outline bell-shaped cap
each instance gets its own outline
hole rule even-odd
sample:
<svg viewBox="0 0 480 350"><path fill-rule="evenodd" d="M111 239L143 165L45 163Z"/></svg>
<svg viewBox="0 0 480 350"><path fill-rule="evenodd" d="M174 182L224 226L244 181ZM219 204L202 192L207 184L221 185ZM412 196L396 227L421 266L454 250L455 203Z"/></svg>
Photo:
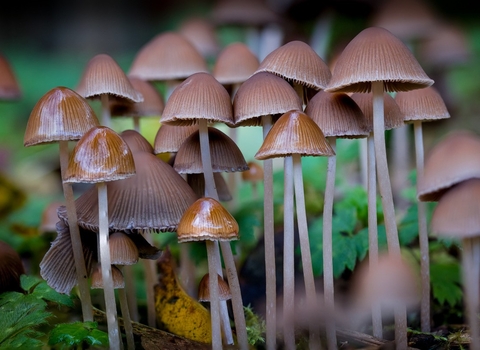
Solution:
<svg viewBox="0 0 480 350"><path fill-rule="evenodd" d="M253 75L244 82L239 88L233 99L233 114L235 122L235 126L258 126L262 125L262 117L269 115L274 116L278 119L279 116L291 110L302 110L302 102L293 87L287 81L272 73L266 72L260 72Z"/></svg>
<svg viewBox="0 0 480 350"><path fill-rule="evenodd" d="M24 145L25 147L46 143L52 143L62 141L77 141L88 131L92 128L100 125L95 113L92 108L84 98L74 91L66 87L59 86L50 90L40 98L33 108L27 123L24 138Z"/></svg>
<svg viewBox="0 0 480 350"><path fill-rule="evenodd" d="M22 92L18 83L18 81L10 64L4 55L0 54L0 100L14 100L18 99L22 96Z"/></svg>
<svg viewBox="0 0 480 350"><path fill-rule="evenodd" d="M181 219L177 230L178 242L203 241L207 240L216 241L229 241L238 239L239 227L234 217L223 207L221 203L214 199L209 197L203 197L194 202L184 213Z"/></svg>
<svg viewBox="0 0 480 350"><path fill-rule="evenodd" d="M334 156L335 152L319 127L313 120L304 113L298 110L294 110L283 114L273 126L265 138L262 145L255 156L256 159L261 160L272 158L289 156L295 154L299 154L303 156Z"/></svg>
<svg viewBox="0 0 480 350"><path fill-rule="evenodd" d="M258 182L256 183L263 181L264 177L264 172L262 167L259 163L254 161L251 161L247 163L249 169L242 172L241 175L243 181L254 182Z"/></svg>
<svg viewBox="0 0 480 350"><path fill-rule="evenodd" d="M198 300L201 302L210 302L210 298L209 283L210 276L208 272L202 278L199 283L198 290ZM218 284L218 288L219 300L228 300L232 298L232 295L228 284L221 276L217 274Z"/></svg>
<svg viewBox="0 0 480 350"><path fill-rule="evenodd" d="M208 68L205 60L192 43L180 33L168 31L157 35L140 48L131 65L128 75L134 77L149 81L157 81L182 80L195 73L202 72L208 72Z"/></svg>
<svg viewBox="0 0 480 350"><path fill-rule="evenodd" d="M154 141L154 154L167 153L176 153L179 149L183 142L194 132L199 130L198 125L182 126L162 124L156 134Z"/></svg>
<svg viewBox="0 0 480 350"><path fill-rule="evenodd" d="M449 238L461 239L466 238L471 238L480 236L480 203L478 199L480 198L480 179L476 178L472 178L459 183L447 190L439 200L433 212L430 223L433 234Z"/></svg>
<svg viewBox="0 0 480 350"><path fill-rule="evenodd" d="M436 144L426 155L423 176L418 178L418 189L417 196L420 201L438 201L449 188L463 181L473 178L480 178L480 137L474 133L468 130L457 130L449 133Z"/></svg>
<svg viewBox="0 0 480 350"><path fill-rule="evenodd" d="M106 94L136 102L144 101L141 93L134 89L130 81L127 77L125 73L115 60L110 56L106 54L99 54L90 59L83 73L76 90L80 95L86 98L99 98L101 95Z"/></svg>
<svg viewBox="0 0 480 350"><path fill-rule="evenodd" d="M405 116L405 122L422 121L431 121L450 118L450 115L443 99L438 91L432 86L426 88L405 92L397 92L394 99Z"/></svg>
<svg viewBox="0 0 480 350"><path fill-rule="evenodd" d="M400 109L400 108L393 97L387 93L384 93L384 129L389 130L403 126L405 123L404 121L405 117L404 113ZM354 93L349 96L355 101L362 111L366 119L369 130L373 130L373 95L370 91L370 93Z"/></svg>
<svg viewBox="0 0 480 350"><path fill-rule="evenodd" d="M208 18L197 16L189 16L179 24L177 31L190 41L200 54L205 58L216 57L220 48L219 42L215 30L214 26Z"/></svg>
<svg viewBox="0 0 480 350"><path fill-rule="evenodd" d="M98 126L85 133L75 146L71 154L64 181L66 183L95 183L119 180L135 175L135 165L131 150L121 136L111 129L104 126Z"/></svg>
<svg viewBox="0 0 480 350"><path fill-rule="evenodd" d="M126 234L122 232L118 231L113 233L109 235L109 243L111 262L112 265L132 265L137 263L139 258L139 252L133 240Z"/></svg>
<svg viewBox="0 0 480 350"><path fill-rule="evenodd" d="M212 167L213 172L237 172L247 170L248 166L244 157L237 144L227 135L218 129L213 127L208 127L208 134ZM188 137L181 145L175 157L174 168L179 174L192 173L202 173L204 172L201 154L200 139L199 131L197 130Z"/></svg>
<svg viewBox="0 0 480 350"><path fill-rule="evenodd" d="M227 184L221 172L214 172L213 175L216 189L220 201L228 201L232 200L232 196L229 189ZM205 178L203 173L187 173L187 182L197 195L199 197L205 196Z"/></svg>
<svg viewBox="0 0 480 350"><path fill-rule="evenodd" d="M91 274L91 289L104 289L103 278L101 264L97 263ZM125 287L125 280L123 274L119 268L114 265L111 265L112 276L113 284L113 289L121 289Z"/></svg>
<svg viewBox="0 0 480 350"><path fill-rule="evenodd" d="M25 270L21 259L19 254L8 244L6 242L0 241L0 294L4 292L11 291L20 291L20 275L25 274Z"/></svg>
<svg viewBox="0 0 480 350"><path fill-rule="evenodd" d="M293 40L279 47L268 54L261 62L256 72L269 72L277 75L288 81L308 87L316 90L325 89L331 77L331 72L328 66L318 54L314 51L312 47L303 41Z"/></svg>
<svg viewBox="0 0 480 350"><path fill-rule="evenodd" d="M212 74L222 85L237 84L241 84L251 76L256 71L259 66L259 60L246 44L241 42L235 42L228 45L219 53L212 70Z"/></svg>
<svg viewBox="0 0 480 350"><path fill-rule="evenodd" d="M126 129L119 134L124 140L132 152L133 153L138 151L142 151L146 152L153 153L153 147L145 137L139 132L135 130L131 129Z"/></svg>
<svg viewBox="0 0 480 350"><path fill-rule="evenodd" d="M379 27L370 27L363 30L350 41L336 60L328 86L325 90L329 92L371 92L371 82L383 82L384 90L388 92L413 90L427 87L433 84L433 80L428 77L414 56L405 44L386 29Z"/></svg>
<svg viewBox="0 0 480 350"><path fill-rule="evenodd" d="M167 124L184 126L196 124L198 119L204 119L211 123L217 122L224 123L229 126L233 126L232 104L230 96L228 92L223 85L218 82L210 73L194 73L176 87L170 96L165 106L160 122Z"/></svg>
<svg viewBox="0 0 480 350"><path fill-rule="evenodd" d="M372 129L367 122L366 118L358 105L351 97L344 93L331 93L319 91L312 97L305 108L305 112L309 117L315 121L322 131L325 137L352 138L361 138L366 137L371 133Z"/></svg>

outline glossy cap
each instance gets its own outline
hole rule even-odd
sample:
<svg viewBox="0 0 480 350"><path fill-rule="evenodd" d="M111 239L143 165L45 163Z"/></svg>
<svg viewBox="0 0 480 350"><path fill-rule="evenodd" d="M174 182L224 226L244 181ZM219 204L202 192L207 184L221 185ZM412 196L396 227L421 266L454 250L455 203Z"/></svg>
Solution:
<svg viewBox="0 0 480 350"><path fill-rule="evenodd" d="M134 89L131 83L122 69L112 57L106 54L99 54L90 59L83 73L76 91L82 96L86 98L97 98L104 94L126 99L135 102L139 102L143 101L143 97L141 93Z"/></svg>
<svg viewBox="0 0 480 350"><path fill-rule="evenodd" d="M120 135L124 141L125 141L132 152L142 151L146 152L153 153L153 146L149 142L142 134L135 130L131 129L128 129L121 132Z"/></svg>
<svg viewBox="0 0 480 350"><path fill-rule="evenodd" d="M329 92L371 92L371 83L379 81L384 82L384 90L388 92L413 90L427 87L433 84L433 80L428 77L416 59L404 43L384 28L378 27L370 27L363 30L349 42L337 59L334 66L329 84L325 90Z"/></svg>
<svg viewBox="0 0 480 350"><path fill-rule="evenodd" d="M139 252L134 242L130 239L128 235L122 232L118 231L113 233L109 237L109 243L111 262L112 265L132 265L138 262L139 256Z"/></svg>
<svg viewBox="0 0 480 350"><path fill-rule="evenodd" d="M317 124L303 112L295 110L283 114L273 126L265 138L261 147L255 156L256 159L261 160L272 158L283 157L289 156L293 154L299 154L303 156L333 156L335 153L330 144Z"/></svg>
<svg viewBox="0 0 480 350"><path fill-rule="evenodd" d="M199 130L198 125L182 126L162 124L156 134L154 141L154 154L167 153L177 153L182 143L193 133Z"/></svg>
<svg viewBox="0 0 480 350"><path fill-rule="evenodd" d="M367 137L372 130L369 126L363 112L353 99L344 93L330 93L319 90L307 104L305 112L309 117L315 121L322 131L325 137L352 138L360 138Z"/></svg>
<svg viewBox="0 0 480 350"><path fill-rule="evenodd" d="M135 175L135 166L131 150L121 136L111 129L104 126L100 126L91 129L86 133L82 137L77 143L70 156L68 167L67 166L64 183L74 183L78 182L87 183L95 183L113 181L127 178L131 176Z"/></svg>
<svg viewBox="0 0 480 350"><path fill-rule="evenodd" d="M74 141L78 140L88 131L92 128L100 125L98 120L92 108L84 98L74 91L65 87L57 87L50 90L38 100L33 109L28 120L24 136L24 146L28 147L39 144L63 141Z"/></svg>
<svg viewBox="0 0 480 350"><path fill-rule="evenodd" d="M195 202L186 210L181 219L177 229L178 241L180 243L192 241L202 241L206 240L217 241L224 241L237 240L238 236L239 228L237 223L233 216L223 207L221 203L214 199L208 197L204 197L199 199Z"/></svg>
<svg viewBox="0 0 480 350"><path fill-rule="evenodd" d="M262 125L262 117L267 115L278 116L291 110L302 110L302 102L293 87L285 80L280 77L268 72L260 72L253 75L244 82L238 89L233 101L233 113L235 121L235 126L258 126Z"/></svg>
<svg viewBox="0 0 480 350"><path fill-rule="evenodd" d="M400 108L393 97L387 93L384 93L384 129L389 130L403 126L405 123L404 121L405 117L404 113L400 109ZM360 108L365 116L366 120L369 130L373 131L373 93L354 93L350 95L350 96Z"/></svg>
<svg viewBox="0 0 480 350"><path fill-rule="evenodd" d="M210 302L209 285L210 276L207 272L201 279L198 288L198 300L201 302ZM232 295L228 284L221 276L217 274L218 284L219 300L228 300L232 298Z"/></svg>
<svg viewBox="0 0 480 350"><path fill-rule="evenodd" d="M399 92L396 94L394 99L405 116L405 122L422 121L431 121L450 118L450 115L442 98L438 91L432 86L429 87L407 92Z"/></svg>
<svg viewBox="0 0 480 350"><path fill-rule="evenodd" d="M259 66L259 60L246 44L241 42L235 42L228 45L219 53L212 70L212 74L222 85L234 84L238 84L242 83L250 77L256 70Z"/></svg>
<svg viewBox="0 0 480 350"><path fill-rule="evenodd" d="M18 99L22 96L22 92L18 83L18 81L8 60L0 53L0 100L14 100Z"/></svg>

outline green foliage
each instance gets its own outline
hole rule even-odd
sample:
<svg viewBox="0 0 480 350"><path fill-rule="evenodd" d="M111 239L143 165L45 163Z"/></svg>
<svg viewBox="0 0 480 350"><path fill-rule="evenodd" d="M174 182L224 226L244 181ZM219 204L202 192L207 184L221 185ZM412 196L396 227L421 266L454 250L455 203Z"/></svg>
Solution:
<svg viewBox="0 0 480 350"><path fill-rule="evenodd" d="M68 349L77 346L81 346L85 344L92 346L108 346L108 334L102 331L98 330L98 324L95 322L74 322L72 323L58 324L51 330L48 342L49 345L56 345L60 344L60 349Z"/></svg>

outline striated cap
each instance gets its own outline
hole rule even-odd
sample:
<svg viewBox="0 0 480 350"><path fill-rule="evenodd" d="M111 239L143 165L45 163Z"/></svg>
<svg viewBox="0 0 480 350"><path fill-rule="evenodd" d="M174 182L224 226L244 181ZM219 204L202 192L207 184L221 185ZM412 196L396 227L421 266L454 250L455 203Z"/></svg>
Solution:
<svg viewBox="0 0 480 350"><path fill-rule="evenodd" d="M269 53L261 62L256 72L269 72L278 75L284 79L316 90L325 89L331 77L330 69L320 56L307 43L298 40L294 40L283 45Z"/></svg>
<svg viewBox="0 0 480 350"><path fill-rule="evenodd" d="M423 177L418 178L418 191L417 196L420 201L438 201L448 189L456 184L471 178L480 178L480 137L474 133L468 130L457 130L449 133L433 147L427 155L425 161Z"/></svg>
<svg viewBox="0 0 480 350"><path fill-rule="evenodd" d="M220 52L212 69L212 74L222 85L234 84L238 84L242 83L250 77L256 70L259 66L259 60L246 44L241 42L235 42L228 45Z"/></svg>
<svg viewBox="0 0 480 350"><path fill-rule="evenodd" d="M426 88L415 90L416 91L401 92L397 92L394 99L405 116L405 122L422 121L431 121L450 118L450 115L442 98L438 91L432 86Z"/></svg>
<svg viewBox="0 0 480 350"><path fill-rule="evenodd" d="M206 240L217 241L229 241L238 239L239 226L234 217L223 207L221 203L214 199L209 197L203 197L194 202L185 212L181 219L177 229L178 241L180 243L192 241L202 241Z"/></svg>
<svg viewBox="0 0 480 350"><path fill-rule="evenodd" d="M232 200L232 196L229 189L227 184L221 172L214 172L213 174L215 186L217 191L218 196L220 201L228 201ZM188 173L187 176L187 182L197 195L199 197L203 197L205 194L205 178L203 173Z"/></svg>
<svg viewBox="0 0 480 350"><path fill-rule="evenodd" d="M354 138L360 138L367 137L372 130L367 121L361 109L351 97L344 93L331 93L319 91L309 101L305 109L305 113L316 122L322 131L325 137Z"/></svg>
<svg viewBox="0 0 480 350"><path fill-rule="evenodd" d="M242 153L238 146L230 137L218 129L213 127L208 127L208 133L210 149L210 153L213 172L237 172L247 170L248 166ZM190 173L203 173L204 170L202 162L199 131L197 130L188 137L181 145L176 155L174 163L174 168L179 174Z"/></svg>
<svg viewBox="0 0 480 350"><path fill-rule="evenodd" d="M76 90L80 95L86 98L97 98L104 94L112 95L119 98L123 98L135 102L139 102L143 101L143 95L134 88L123 70L112 57L106 54L99 54L90 59L84 71Z"/></svg>
<svg viewBox="0 0 480 350"><path fill-rule="evenodd" d="M111 129L104 126L99 126L88 130L77 143L70 156L68 167L67 166L64 183L95 183L119 180L135 175L135 166L131 150L121 136Z"/></svg>
<svg viewBox="0 0 480 350"><path fill-rule="evenodd" d="M385 130L390 130L404 125L405 116L398 105L393 97L387 93L384 93L384 126ZM373 93L354 93L349 96L355 101L362 111L366 119L369 129L369 130L373 131Z"/></svg>
<svg viewBox="0 0 480 350"><path fill-rule="evenodd" d="M18 253L8 244L6 242L0 241L0 294L4 292L11 291L17 291L21 290L20 285L20 276L26 273L21 259Z"/></svg>
<svg viewBox="0 0 480 350"><path fill-rule="evenodd" d="M276 116L277 117L291 110L302 110L302 102L294 89L287 81L272 73L266 72L260 72L253 75L244 82L239 88L233 99L233 114L235 121L235 126L257 126L262 125L262 117L268 115Z"/></svg>
<svg viewBox="0 0 480 350"><path fill-rule="evenodd" d="M301 111L294 110L283 114L273 126L265 138L261 147L255 156L256 159L261 160L272 158L289 156L293 154L299 154L303 156L334 156L335 152L319 127L311 118Z"/></svg>
<svg viewBox="0 0 480 350"><path fill-rule="evenodd" d="M12 69L10 64L4 55L0 54L0 100L14 100L18 99L22 96L22 92L18 83L18 81Z"/></svg>
<svg viewBox="0 0 480 350"><path fill-rule="evenodd" d="M436 235L451 238L455 238L460 239L480 236L480 203L478 199L480 196L480 179L476 178L461 182L447 190L442 197L438 200L438 204L436 205L431 218L431 226L432 232Z"/></svg>
<svg viewBox="0 0 480 350"><path fill-rule="evenodd" d="M63 141L74 141L78 140L88 131L92 128L100 125L98 120L92 108L84 98L74 91L66 87L56 87L45 93L35 105L30 115L26 128L24 138L24 146L28 147L39 144Z"/></svg>
<svg viewBox="0 0 480 350"><path fill-rule="evenodd" d="M168 31L157 35L148 42L139 50L134 59L128 73L129 76L138 78L149 81L182 80L197 72L208 72L208 68L205 60L192 43L180 33Z"/></svg>
<svg viewBox="0 0 480 350"><path fill-rule="evenodd" d="M145 137L139 132L132 129L128 129L121 132L120 135L127 144L132 152L143 151L153 153L153 147Z"/></svg>
<svg viewBox="0 0 480 350"><path fill-rule="evenodd" d="M202 302L210 302L209 281L210 277L209 272L202 277L199 283L198 290L198 300ZM232 298L232 295L228 284L221 276L217 274L218 284L219 300L228 300Z"/></svg>
<svg viewBox="0 0 480 350"><path fill-rule="evenodd" d="M336 60L328 86L325 90L329 92L371 92L371 83L381 81L384 86L384 90L389 92L406 91L427 87L433 84L433 80L428 77L414 56L404 43L384 28L378 27L370 27L363 30L350 41Z"/></svg>
<svg viewBox="0 0 480 350"><path fill-rule="evenodd" d="M177 153L182 143L194 132L199 130L198 125L182 126L162 124L156 134L154 141L154 154L167 153Z"/></svg>
<svg viewBox="0 0 480 350"><path fill-rule="evenodd" d="M211 123L217 122L224 123L229 126L233 126L232 104L230 96L225 87L221 84L209 73L194 73L176 87L170 96L165 106L160 122L167 124L184 126L196 124L198 119L204 119Z"/></svg>
<svg viewBox="0 0 480 350"><path fill-rule="evenodd" d="M109 237L109 243L111 262L112 265L132 265L137 263L139 258L139 252L133 240L129 238L129 236L122 232L118 231L113 233Z"/></svg>
<svg viewBox="0 0 480 350"><path fill-rule="evenodd" d="M91 289L104 289L103 281L103 277L100 263L97 263L91 274ZM125 287L125 282L124 277L120 269L114 265L111 265L112 276L113 284L114 289L121 289Z"/></svg>

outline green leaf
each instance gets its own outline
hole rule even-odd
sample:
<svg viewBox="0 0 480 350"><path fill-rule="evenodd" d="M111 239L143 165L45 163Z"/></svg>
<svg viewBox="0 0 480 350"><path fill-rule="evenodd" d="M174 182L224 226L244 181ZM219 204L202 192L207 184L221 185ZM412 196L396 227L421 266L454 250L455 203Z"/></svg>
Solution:
<svg viewBox="0 0 480 350"><path fill-rule="evenodd" d="M406 212L404 216L398 226L398 231L400 244L405 245L405 246L411 244L418 236L418 205L414 204L409 207Z"/></svg>
<svg viewBox="0 0 480 350"><path fill-rule="evenodd" d="M96 322L84 322L76 321L78 322L59 324L55 326L50 333L48 344L51 345L56 345L62 343L70 347L83 345L83 343L98 346L108 346L108 334L97 329L98 325Z"/></svg>
<svg viewBox="0 0 480 350"><path fill-rule="evenodd" d="M35 288L32 293L32 295L38 298L57 303L57 304L71 307L75 306L70 296L63 294L59 293L53 289L44 281L41 281Z"/></svg>
<svg viewBox="0 0 480 350"><path fill-rule="evenodd" d="M447 302L452 307L461 302L463 293L461 284L460 267L458 263L453 261L451 262L440 262L438 263L432 262L430 266L430 277L432 285L432 290L434 298L442 305Z"/></svg>

